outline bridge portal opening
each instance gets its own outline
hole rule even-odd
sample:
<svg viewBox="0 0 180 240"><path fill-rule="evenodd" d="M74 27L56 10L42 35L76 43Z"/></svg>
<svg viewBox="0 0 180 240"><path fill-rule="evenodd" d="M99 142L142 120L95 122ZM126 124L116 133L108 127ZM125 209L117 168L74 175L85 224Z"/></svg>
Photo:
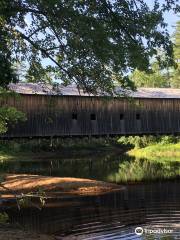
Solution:
<svg viewBox="0 0 180 240"><path fill-rule="evenodd" d="M124 120L124 114L121 113L120 116L120 120Z"/></svg>
<svg viewBox="0 0 180 240"><path fill-rule="evenodd" d="M136 120L140 120L140 114L138 112L136 115Z"/></svg>
<svg viewBox="0 0 180 240"><path fill-rule="evenodd" d="M95 121L96 119L96 114L92 113L90 116L91 121Z"/></svg>
<svg viewBox="0 0 180 240"><path fill-rule="evenodd" d="M77 120L77 113L72 113L72 120Z"/></svg>

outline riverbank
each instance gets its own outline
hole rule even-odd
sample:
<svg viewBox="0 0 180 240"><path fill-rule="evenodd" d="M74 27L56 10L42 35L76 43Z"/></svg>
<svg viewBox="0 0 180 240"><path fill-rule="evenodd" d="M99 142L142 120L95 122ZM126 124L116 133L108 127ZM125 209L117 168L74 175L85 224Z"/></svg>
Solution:
<svg viewBox="0 0 180 240"><path fill-rule="evenodd" d="M67 178L55 177L45 176L25 174L6 174L4 178L3 182L1 182L0 189L1 197L4 195L13 196L12 193L20 194L24 194L32 192L39 192L37 191L45 192L46 197L56 197L60 196L61 197L65 196L80 195L86 196L91 195L97 195L125 189L124 187L116 184L111 183L107 183L102 181L93 180L80 178L75 178L65 177Z"/></svg>
<svg viewBox="0 0 180 240"><path fill-rule="evenodd" d="M128 146L122 145L117 142L117 139L105 138L76 138L70 139L72 138L64 139L57 138L53 139L30 139L8 140L0 140L0 161L11 160L17 159L20 160L34 160L52 158L52 159L56 158L60 159L66 156L81 157L94 154L99 155L106 153L118 153L120 154L126 152L127 149L131 149Z"/></svg>
<svg viewBox="0 0 180 240"><path fill-rule="evenodd" d="M154 160L155 159L159 158L159 159L163 158L163 160L169 160L170 158L175 160L176 161L180 160L180 143L172 143L166 144L156 143L158 144L151 145L144 148L135 148L127 152L128 155L133 156L140 158L145 158Z"/></svg>

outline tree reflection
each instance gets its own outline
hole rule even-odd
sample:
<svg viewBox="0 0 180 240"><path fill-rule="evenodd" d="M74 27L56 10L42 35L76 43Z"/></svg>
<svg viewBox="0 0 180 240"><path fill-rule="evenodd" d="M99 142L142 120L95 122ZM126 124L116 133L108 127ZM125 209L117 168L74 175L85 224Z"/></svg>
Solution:
<svg viewBox="0 0 180 240"><path fill-rule="evenodd" d="M126 182L147 181L153 181L159 179L166 179L175 178L179 176L180 174L180 162L172 161L174 162L168 161L159 161L158 158L156 162L156 160L141 159L137 158L135 159L131 158L130 157L128 161L126 160L121 163L119 163L119 166L118 171L108 176L108 181L116 182L117 183Z"/></svg>
<svg viewBox="0 0 180 240"><path fill-rule="evenodd" d="M120 183L143 181L152 181L160 179L166 179L175 178L179 177L180 173L180 161L173 161L165 159L150 160L131 157L117 152L108 152L100 154L93 153L92 155L79 156L81 157L71 155L62 155L57 158L48 158L44 159L43 156L35 161L31 159L27 159L21 160L17 159L6 161L0 161L0 173L9 173L22 174L20 173L34 174L50 176L66 177L70 177L87 178L113 182Z"/></svg>

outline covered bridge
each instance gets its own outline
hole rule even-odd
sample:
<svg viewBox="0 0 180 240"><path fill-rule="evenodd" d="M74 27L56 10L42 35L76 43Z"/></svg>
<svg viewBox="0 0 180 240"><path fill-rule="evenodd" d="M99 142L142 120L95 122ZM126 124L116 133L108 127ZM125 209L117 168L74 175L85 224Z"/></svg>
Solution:
<svg viewBox="0 0 180 240"><path fill-rule="evenodd" d="M39 84L30 84L21 83L14 85L10 85L10 88L16 92L20 93L20 97L11 96L5 100L1 100L1 105L15 106L17 109L26 113L27 118L27 122L22 122L10 127L8 132L2 137L32 137L65 136L86 136L121 135L164 134L176 134L180 133L180 89L146 88L142 88L135 92L128 92L130 98L113 96L113 97L88 95L82 91L78 91L75 86L61 87L55 90L50 86Z"/></svg>

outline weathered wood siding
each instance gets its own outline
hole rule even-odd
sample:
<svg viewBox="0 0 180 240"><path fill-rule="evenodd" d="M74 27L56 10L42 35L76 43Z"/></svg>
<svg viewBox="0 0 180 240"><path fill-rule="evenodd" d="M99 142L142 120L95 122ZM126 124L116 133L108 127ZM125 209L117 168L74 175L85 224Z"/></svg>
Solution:
<svg viewBox="0 0 180 240"><path fill-rule="evenodd" d="M101 97L60 96L34 95L21 95L21 98L12 97L2 101L1 105L15 106L18 109L26 113L28 121L16 124L15 126L11 127L5 137L31 137L48 136L99 135L110 135L141 134L157 134L180 133L180 99L163 99L137 98L130 101L127 99L119 98L109 99ZM74 118L78 119L72 119L72 114L74 114ZM95 120L91 120L91 118L95 118Z"/></svg>

